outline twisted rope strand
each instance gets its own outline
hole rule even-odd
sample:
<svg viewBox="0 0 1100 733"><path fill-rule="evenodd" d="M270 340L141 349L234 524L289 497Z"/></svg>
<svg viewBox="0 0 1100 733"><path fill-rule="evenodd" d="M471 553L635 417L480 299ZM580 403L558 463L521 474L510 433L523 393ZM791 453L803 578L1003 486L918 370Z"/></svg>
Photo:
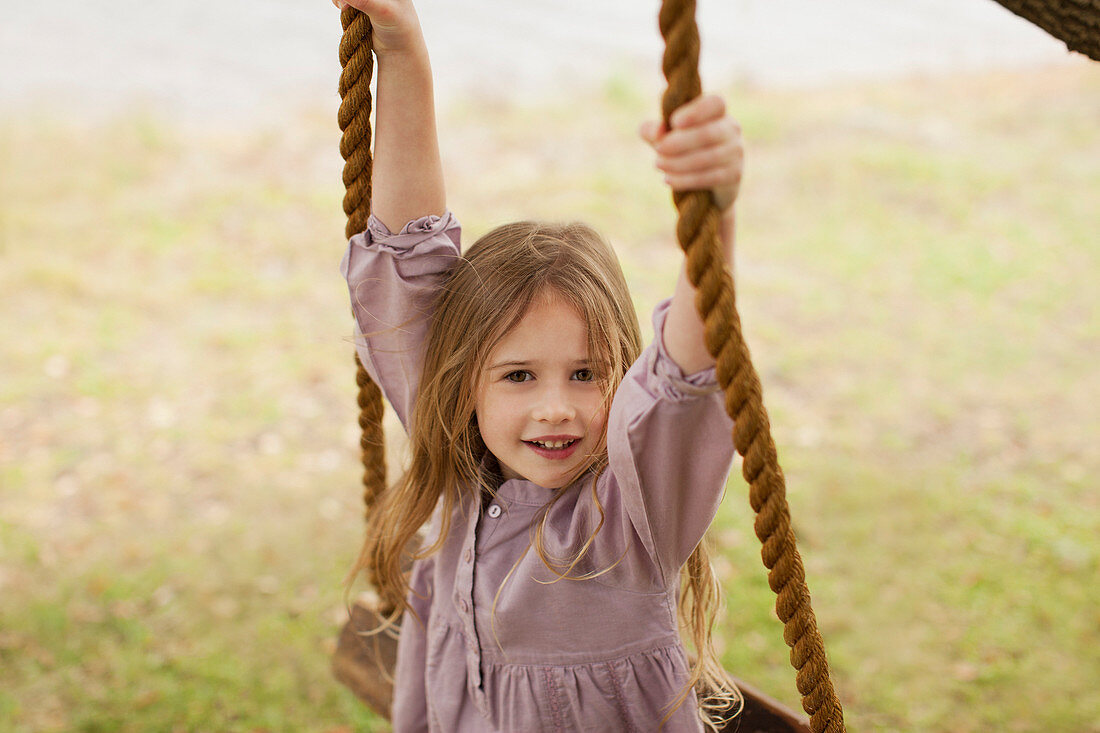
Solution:
<svg viewBox="0 0 1100 733"><path fill-rule="evenodd" d="M696 306L704 322L706 347L717 360L717 377L725 393L727 411L734 420L733 442L743 459L742 474L750 486L750 502L756 514L755 531L762 544L761 558L769 572L769 585L777 595L776 614L784 624L784 633L804 710L809 714L811 729L816 733L838 733L844 730L842 710L830 679L824 647L810 603L803 565L795 544L785 492L785 486L762 397L762 389L742 335L740 320L735 308L733 281L722 261L718 233L719 213L708 191L677 192L672 196L678 212L677 236L687 259L687 276L697 291ZM668 85L661 105L667 126L671 112L702 93L698 67L700 39L695 19L695 0L663 0L658 22L667 46L662 64Z"/></svg>
<svg viewBox="0 0 1100 733"><path fill-rule="evenodd" d="M341 104L338 113L338 122L343 135L339 149L345 160L343 179L346 189L343 206L348 218L344 233L349 238L364 230L370 213L371 176L373 165L370 149L372 135L370 123L372 100L370 85L373 74L372 30L368 16L347 5L342 12L341 19L344 31L339 49L342 68L340 83Z"/></svg>
<svg viewBox="0 0 1100 733"><path fill-rule="evenodd" d="M341 99L338 115L338 123L343 133L339 149L345 161L342 178L347 189L342 204L347 217L345 232L347 239L365 230L370 213L372 167L370 114L372 107L370 85L373 74L372 30L368 16L347 5L341 13L343 32L339 50L342 71L339 87ZM386 472L382 426L383 402L380 389L371 379L356 354L358 396L361 458L364 468L362 481L365 512L369 511L384 488ZM368 581L376 586L377 570L371 567L368 571Z"/></svg>

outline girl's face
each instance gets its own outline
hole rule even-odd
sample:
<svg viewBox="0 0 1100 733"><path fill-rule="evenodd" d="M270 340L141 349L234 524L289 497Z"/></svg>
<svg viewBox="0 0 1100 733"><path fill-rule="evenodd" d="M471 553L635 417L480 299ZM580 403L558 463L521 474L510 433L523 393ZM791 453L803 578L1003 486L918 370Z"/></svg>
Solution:
<svg viewBox="0 0 1100 733"><path fill-rule="evenodd" d="M523 478L550 490L564 486L600 444L606 416L602 383L597 379L597 366L589 361L586 323L575 309L550 290L536 298L519 322L493 348L481 373L476 408L478 427L486 447L497 458L505 479Z"/></svg>

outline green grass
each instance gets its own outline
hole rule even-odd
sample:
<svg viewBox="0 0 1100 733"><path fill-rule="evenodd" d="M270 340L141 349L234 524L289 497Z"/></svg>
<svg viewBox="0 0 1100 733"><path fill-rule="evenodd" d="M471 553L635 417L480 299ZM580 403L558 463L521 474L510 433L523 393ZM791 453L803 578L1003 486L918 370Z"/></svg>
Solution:
<svg viewBox="0 0 1100 733"><path fill-rule="evenodd" d="M361 534L351 349L345 292L336 268L344 242L335 122L307 112L275 129L195 133L139 113L84 130L51 115L0 119L0 329L0 501L0 731L321 731L385 729L328 675L328 661L343 614L341 582ZM1041 72L842 86L811 92L725 91L746 132L749 160L739 213L738 303L765 393L816 610L850 731L1100 731L1100 639L1098 442L1100 274L1100 72L1083 65ZM607 233L619 250L646 329L652 305L669 291L679 264L669 199L635 130L652 103L637 80L616 75L599 96L532 108L472 99L444 112L441 125L451 201L470 239L509 217L580 218ZM728 669L795 707L797 698L741 479L735 477L714 533L728 600L720 639Z"/></svg>

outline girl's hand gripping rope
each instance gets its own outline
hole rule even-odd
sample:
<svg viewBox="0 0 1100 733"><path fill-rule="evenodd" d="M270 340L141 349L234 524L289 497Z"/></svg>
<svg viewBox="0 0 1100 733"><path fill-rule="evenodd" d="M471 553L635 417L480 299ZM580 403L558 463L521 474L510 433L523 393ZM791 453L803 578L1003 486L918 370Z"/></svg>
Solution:
<svg viewBox="0 0 1100 733"><path fill-rule="evenodd" d="M650 121L643 124L639 131L642 138L653 147L657 155L655 166L665 174L665 180L674 191L711 190L719 210L724 213L731 208L737 196L742 176L743 152L740 124L727 115L724 101L719 96L707 95L698 97L675 110L670 119L671 131L662 122Z"/></svg>
<svg viewBox="0 0 1100 733"><path fill-rule="evenodd" d="M416 50L423 41L418 18L411 0L332 0L334 5L341 10L349 5L368 15L373 28L373 42L375 53L381 56L387 54Z"/></svg>

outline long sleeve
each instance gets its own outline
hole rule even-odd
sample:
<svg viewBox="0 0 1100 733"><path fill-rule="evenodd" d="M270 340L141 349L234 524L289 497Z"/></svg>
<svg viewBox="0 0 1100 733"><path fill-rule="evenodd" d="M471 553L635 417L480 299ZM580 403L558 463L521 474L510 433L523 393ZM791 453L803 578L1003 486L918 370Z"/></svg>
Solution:
<svg viewBox="0 0 1100 733"><path fill-rule="evenodd" d="M341 272L347 280L353 313L357 325L356 348L367 371L380 387L407 430L420 379L426 341L438 289L446 272L459 256L460 226L451 213L447 212L442 216L428 216L409 222L395 235L381 221L371 216L366 230L351 239L341 264Z"/></svg>
<svg viewBox="0 0 1100 733"><path fill-rule="evenodd" d="M665 582L671 582L707 530L721 502L734 453L731 436L732 422L725 410L713 367L686 377L665 350L661 336L669 305L665 300L654 312L655 339L629 370L615 396L608 420L609 467L617 482L625 514L648 554L654 559Z"/></svg>

